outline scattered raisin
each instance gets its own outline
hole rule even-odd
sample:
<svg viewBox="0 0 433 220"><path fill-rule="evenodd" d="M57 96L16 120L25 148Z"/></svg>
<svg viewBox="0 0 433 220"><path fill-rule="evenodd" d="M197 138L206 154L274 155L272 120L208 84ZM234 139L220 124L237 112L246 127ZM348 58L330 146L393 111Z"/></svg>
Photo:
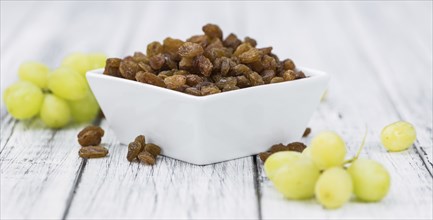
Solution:
<svg viewBox="0 0 433 220"><path fill-rule="evenodd" d="M139 152L138 156L137 156L140 161L146 164L150 165L154 165L156 162L156 158L150 153L146 151L144 151L140 153Z"/></svg>
<svg viewBox="0 0 433 220"><path fill-rule="evenodd" d="M307 127L305 131L304 132L302 137L307 137L311 132L311 128Z"/></svg>
<svg viewBox="0 0 433 220"><path fill-rule="evenodd" d="M98 126L95 126L91 125L86 127L77 134L79 144L84 147L93 145L95 146L100 144L101 143L101 139L104 135L104 130Z"/></svg>
<svg viewBox="0 0 433 220"><path fill-rule="evenodd" d="M105 147L101 146L97 145L99 146L92 146L84 147L80 148L79 152L79 156L83 158L99 158L104 157L110 152Z"/></svg>
<svg viewBox="0 0 433 220"><path fill-rule="evenodd" d="M290 151L294 151L301 152L301 154L306 147L306 145L300 142L292 142L294 143L289 143L287 146L288 150Z"/></svg>
<svg viewBox="0 0 433 220"><path fill-rule="evenodd" d="M154 144L150 143L148 144L146 144L145 147L145 151L150 153L155 157L157 157L161 152L161 148L158 146Z"/></svg>
<svg viewBox="0 0 433 220"><path fill-rule="evenodd" d="M274 152L287 151L288 149L289 148L285 145L281 143L273 145L272 145L270 149L269 148L269 152L276 153Z"/></svg>
<svg viewBox="0 0 433 220"><path fill-rule="evenodd" d="M132 161L134 160L143 149L142 145L139 141L135 141L130 143L129 142L127 156L127 160L131 162Z"/></svg>
<svg viewBox="0 0 433 220"><path fill-rule="evenodd" d="M259 155L258 155L262 161L264 163L267 159L268 157L272 155L272 152L261 152L263 153L259 153Z"/></svg>

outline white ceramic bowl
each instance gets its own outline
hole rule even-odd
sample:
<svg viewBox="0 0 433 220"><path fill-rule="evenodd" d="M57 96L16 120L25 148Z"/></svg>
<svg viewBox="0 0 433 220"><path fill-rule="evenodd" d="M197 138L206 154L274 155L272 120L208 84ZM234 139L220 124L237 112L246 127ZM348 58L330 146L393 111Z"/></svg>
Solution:
<svg viewBox="0 0 433 220"><path fill-rule="evenodd" d="M129 144L138 134L144 134L147 142L151 142L161 146L163 155L191 163L201 165L214 163L255 154L266 150L272 145L278 143L289 143L300 139L327 86L330 77L324 72L306 68L300 68L309 78L274 84L265 85L200 97L195 96L130 80L104 75L102 69L87 72L87 78L91 88L110 126L122 144Z"/></svg>

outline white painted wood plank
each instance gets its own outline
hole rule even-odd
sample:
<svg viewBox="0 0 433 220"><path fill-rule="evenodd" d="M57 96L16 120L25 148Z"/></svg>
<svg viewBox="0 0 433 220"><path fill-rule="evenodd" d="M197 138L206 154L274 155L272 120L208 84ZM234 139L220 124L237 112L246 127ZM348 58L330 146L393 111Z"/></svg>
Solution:
<svg viewBox="0 0 433 220"><path fill-rule="evenodd" d="M360 47L364 49L366 54L365 58L376 70L376 75L378 79L383 85L398 113L399 118L413 123L417 130L417 142L415 145L427 165L431 173L433 173L433 115L433 93L432 88L433 78L433 51L432 30L433 22L432 11L427 9L432 7L432 2L417 2L412 4L418 10L408 15L409 19L402 19L402 22L396 23L395 19L399 18L400 14L405 12L407 4L399 3L395 6L396 10L370 10L371 16L362 16L360 10L352 7L348 9L350 16L348 16L353 22L355 26L352 36L358 40ZM411 34L416 31L421 28L424 32L417 32L417 35ZM400 34L402 27L407 34ZM374 19L381 16L384 19ZM415 36L420 36L428 38L418 38Z"/></svg>
<svg viewBox="0 0 433 220"><path fill-rule="evenodd" d="M120 145L105 121L101 124L107 133L102 140L110 150L109 156L101 159L88 159L82 177L67 218L72 219L102 219L106 218L139 219L236 219L258 219L258 204L254 184L255 175L252 157L248 157L207 166L196 166L173 159L159 156L155 166L142 165L137 162L130 163L126 160L127 146Z"/></svg>
<svg viewBox="0 0 433 220"><path fill-rule="evenodd" d="M77 125L57 130L47 129L37 120L17 122L8 115L2 115L1 152L1 219L13 219L34 218L43 219L62 218L69 207L77 179L81 170L82 160L78 156L78 144L75 136L84 125ZM113 6L105 8L107 13L103 15L92 13L92 8L68 3L60 3L47 2L38 4L40 14L33 20L27 21L17 37L13 38L13 42L4 42L9 45L8 50L2 52L2 79L6 78L10 81L14 80L18 64L26 59L39 59L54 68L59 65L61 60L64 55L73 51L90 51L104 48L109 53L119 53L122 49L123 45L120 40L128 37L130 26L121 24L129 24L132 17L128 13L127 8L119 9ZM112 30L101 25L95 27L92 23L99 22L111 17L113 13L125 14L119 18L104 25L117 25L117 32L112 33Z"/></svg>
<svg viewBox="0 0 433 220"><path fill-rule="evenodd" d="M348 36L346 32L353 29L350 22L340 22L348 15L344 12L344 6L337 4L325 8L320 5L311 5L301 12L286 14L288 20L294 20L303 14L314 14L314 17L304 17L303 22L313 25L306 29L296 25L291 28L298 30L297 35L292 38L303 51L300 57L308 57L309 62L316 64L317 68L325 70L332 74L328 98L319 108L311 121L311 126L313 130L312 136L322 130L333 130L341 134L346 141L349 151L349 155L354 155L360 144L367 125L369 131L369 136L362 157L371 158L381 162L390 172L392 180L391 190L386 198L379 203L362 203L354 200L338 210L324 210L315 200L297 201L285 200L274 188L264 174L261 166L259 166L260 176L260 188L262 215L264 219L354 219L375 218L379 219L390 218L396 219L403 218L417 219L432 218L432 178L418 154L416 148L412 148L407 151L399 153L387 153L380 143L379 135L382 128L393 120L398 120L399 116L388 96L387 92L374 74L376 69L367 63L364 58L359 52L360 48L353 39ZM322 32L320 36L314 34L313 32Z"/></svg>

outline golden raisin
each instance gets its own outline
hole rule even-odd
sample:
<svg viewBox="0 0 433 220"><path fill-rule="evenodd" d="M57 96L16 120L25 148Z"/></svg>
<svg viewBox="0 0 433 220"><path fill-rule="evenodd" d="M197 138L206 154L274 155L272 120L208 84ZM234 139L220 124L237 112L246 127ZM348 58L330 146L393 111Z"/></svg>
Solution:
<svg viewBox="0 0 433 220"><path fill-rule="evenodd" d="M80 148L79 152L79 156L83 158L99 158L104 157L110 152L105 147L101 146L87 146L89 147L84 147Z"/></svg>
<svg viewBox="0 0 433 220"><path fill-rule="evenodd" d="M201 55L204 51L201 45L200 45L196 43L188 42L186 42L179 48L178 53L179 55L183 57L192 58L198 55Z"/></svg>
<svg viewBox="0 0 433 220"><path fill-rule="evenodd" d="M157 86L166 88L166 86L164 82L164 80L152 73L146 72L141 72L143 71L139 72L138 72L136 76L136 80L140 82Z"/></svg>
<svg viewBox="0 0 433 220"><path fill-rule="evenodd" d="M217 25L213 24L208 24L204 26L203 25L202 29L204 33L208 36L212 38L217 38L222 39L223 34L221 29Z"/></svg>
<svg viewBox="0 0 433 220"><path fill-rule="evenodd" d="M78 141L81 146L85 146L98 145L101 143L101 139L104 135L104 130L98 126L95 126L91 125L86 127L79 132L77 136L78 137Z"/></svg>
<svg viewBox="0 0 433 220"><path fill-rule="evenodd" d="M170 76L164 79L164 82L167 87L167 88L172 89L176 89L181 88L184 84L185 86L186 81L186 77L183 75L172 75L174 76Z"/></svg>
<svg viewBox="0 0 433 220"><path fill-rule="evenodd" d="M137 156L140 161L146 164L150 165L154 165L156 163L156 159L151 153L144 151L140 153L139 152L138 156Z"/></svg>

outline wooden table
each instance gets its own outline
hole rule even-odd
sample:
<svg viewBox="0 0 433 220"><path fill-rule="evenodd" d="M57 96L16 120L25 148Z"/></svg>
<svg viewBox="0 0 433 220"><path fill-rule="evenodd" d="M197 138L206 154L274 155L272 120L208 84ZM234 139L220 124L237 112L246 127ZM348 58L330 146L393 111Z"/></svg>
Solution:
<svg viewBox="0 0 433 220"><path fill-rule="evenodd" d="M1 1L1 89L16 80L16 72L19 64L27 59L43 61L53 67L57 66L65 55L74 51L101 51L113 56L124 56L138 50L142 52L150 41L163 39L167 35L183 39L194 33L199 35L202 25L209 22L220 24L226 34L234 31L239 37L251 36L257 39L260 46L273 45L276 53L282 57L292 57L298 65L312 67L329 72L332 76L328 95L320 105L309 124L313 131L309 137L301 140L307 144L316 133L327 129L337 131L346 141L350 156L354 155L362 140L366 127L368 131L366 146L361 156L379 161L389 170L392 180L390 192L384 200L378 203L362 203L354 199L342 208L335 210L325 210L315 200L293 201L283 199L263 173L262 162L255 156L247 157L206 166L197 166L161 156L154 167L127 162L125 158L127 148L119 144L105 120L95 122L107 130L103 141L110 150L110 155L102 159L85 160L78 157L77 133L84 125L72 125L60 130L46 129L39 120L16 121L2 107L1 122L1 219L119 219L145 218L256 219L305 219L387 218L432 219L432 2L308 2L240 2L232 3L126 2L54 2L34 3ZM417 141L409 150L398 153L389 153L381 146L379 137L382 127L399 120L412 122L417 130Z"/></svg>

